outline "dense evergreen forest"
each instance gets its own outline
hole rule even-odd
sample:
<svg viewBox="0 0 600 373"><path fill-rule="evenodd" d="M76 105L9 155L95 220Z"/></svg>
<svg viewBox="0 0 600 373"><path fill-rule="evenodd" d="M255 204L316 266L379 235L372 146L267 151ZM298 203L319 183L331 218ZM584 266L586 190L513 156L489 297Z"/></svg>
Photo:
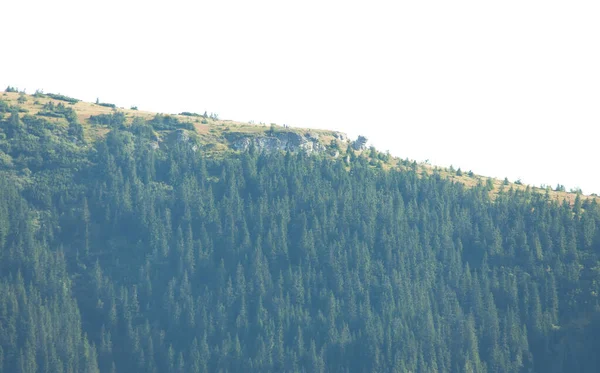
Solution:
<svg viewBox="0 0 600 373"><path fill-rule="evenodd" d="M596 202L578 196L574 204L560 203L543 194L506 188L491 199L486 184L470 188L439 176L422 174L410 169L381 170L349 149L349 157L332 158L319 153L246 151L210 157L190 139L155 143L155 131L166 124L138 119L128 126L116 116L107 119L112 130L95 142L86 141L82 126L67 104L58 111L69 121L65 127L39 116L23 115L0 104L0 148L0 373L67 372L522 372L597 372L600 368L600 208Z"/></svg>

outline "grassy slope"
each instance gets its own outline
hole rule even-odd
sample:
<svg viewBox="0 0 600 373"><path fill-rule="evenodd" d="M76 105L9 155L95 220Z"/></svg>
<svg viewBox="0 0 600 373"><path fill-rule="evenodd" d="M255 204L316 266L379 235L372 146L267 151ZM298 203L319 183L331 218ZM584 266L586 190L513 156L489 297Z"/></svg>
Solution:
<svg viewBox="0 0 600 373"><path fill-rule="evenodd" d="M181 115L172 115L182 122L192 123L198 137L208 151L215 153L230 151L224 136L227 132L253 135L265 135L271 127L263 124L253 124L228 120L214 120L209 118L205 119L201 117ZM29 95L24 95L26 102L19 104L18 101L20 94L13 92L5 92L0 95L0 99L12 105L17 106L26 110L22 115L37 115L43 105L51 101L57 104L62 102L65 106L71 106L76 112L80 123L84 126L85 136L88 141L93 141L105 135L110 131L106 126L89 124L89 119L91 115L108 114L113 113L116 109L82 101L72 104L47 97L36 97ZM456 172L422 163L417 166L421 173L432 174L436 169L441 176L472 187L480 183L485 184L488 178L480 175L469 176L467 172L457 177ZM327 144L336 139L334 131L297 128L288 128L284 130L301 134L310 133L318 135L320 143ZM510 183L505 186L503 180L492 179L494 187L490 193L493 198L502 187L507 190L511 188L523 190L529 187L541 193L546 193L547 189L531 186ZM127 119L127 123L131 123L134 117L141 117L145 119L151 119L158 113L121 108L117 108L118 112L123 112ZM575 202L576 193L562 192L547 190L551 197L560 201ZM407 167L397 158L392 159L383 165L384 169ZM338 141L341 151L345 152L348 142ZM61 118L46 118L45 119L58 122L67 122ZM588 197L597 199L600 203L600 197L594 196ZM277 126L276 130L283 130L282 127Z"/></svg>

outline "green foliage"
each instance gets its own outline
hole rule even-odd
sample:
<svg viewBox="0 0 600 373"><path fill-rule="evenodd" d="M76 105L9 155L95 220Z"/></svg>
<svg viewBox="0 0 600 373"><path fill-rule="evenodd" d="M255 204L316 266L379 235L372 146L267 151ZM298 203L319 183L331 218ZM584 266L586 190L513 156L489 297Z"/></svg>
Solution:
<svg viewBox="0 0 600 373"><path fill-rule="evenodd" d="M106 125L110 127L117 128L121 127L125 125L125 120L126 120L124 112L115 112L110 114L102 114L94 115L90 116L89 121L90 124L102 125Z"/></svg>
<svg viewBox="0 0 600 373"><path fill-rule="evenodd" d="M53 111L45 110L40 110L38 113L38 115L43 116L57 118L64 118L64 114Z"/></svg>
<svg viewBox="0 0 600 373"><path fill-rule="evenodd" d="M171 130L182 129L193 130L194 128L192 123L182 122L174 116L157 114L153 119L149 121L149 124L157 130Z"/></svg>
<svg viewBox="0 0 600 373"><path fill-rule="evenodd" d="M84 136L84 131L83 127L79 122L77 117L74 113L72 116L67 116L67 119L69 123L68 133L71 137L80 142L84 142L85 141Z"/></svg>
<svg viewBox="0 0 600 373"><path fill-rule="evenodd" d="M470 189L439 176L420 173L416 162L405 161L414 169L382 171L380 153L368 159L348 150L349 164L316 155L248 152L210 159L191 142L179 139L183 124L173 117L159 116L148 122L136 117L129 127L118 113L96 117L89 122L111 126L111 131L92 146L72 139L84 133L75 116L64 110L69 125L29 114L21 118L14 108L0 123L0 184L0 372L32 371L153 372L255 371L260 372L378 371L447 372L595 372L600 363L597 336L600 331L597 295L600 291L600 206L579 196L574 206L551 201L548 196L519 190L502 191L493 202L487 196L492 180ZM157 134L164 139L156 148Z"/></svg>
<svg viewBox="0 0 600 373"><path fill-rule="evenodd" d="M38 111L38 115L42 116L58 118L63 118L72 117L76 116L76 115L73 109L69 107L65 107L63 103L59 103L55 105L51 100L42 106L42 110Z"/></svg>
<svg viewBox="0 0 600 373"><path fill-rule="evenodd" d="M141 138L151 140L157 140L153 129L151 125L147 123L140 117L134 117L130 130L130 131Z"/></svg>
<svg viewBox="0 0 600 373"><path fill-rule="evenodd" d="M60 94L47 93L42 96L43 97L47 97L58 100L63 101L74 104L79 102L80 100Z"/></svg>
<svg viewBox="0 0 600 373"><path fill-rule="evenodd" d="M362 150L366 148L366 143L367 145L368 140L365 136L359 135L357 138L357 140L353 141L352 144L353 149L358 150Z"/></svg>
<svg viewBox="0 0 600 373"><path fill-rule="evenodd" d="M2 100L0 100L0 113L6 113L11 111L10 106L8 103Z"/></svg>
<svg viewBox="0 0 600 373"><path fill-rule="evenodd" d="M116 105L115 104L100 102L99 98L97 98L95 104L100 106L107 107L114 109L116 109Z"/></svg>

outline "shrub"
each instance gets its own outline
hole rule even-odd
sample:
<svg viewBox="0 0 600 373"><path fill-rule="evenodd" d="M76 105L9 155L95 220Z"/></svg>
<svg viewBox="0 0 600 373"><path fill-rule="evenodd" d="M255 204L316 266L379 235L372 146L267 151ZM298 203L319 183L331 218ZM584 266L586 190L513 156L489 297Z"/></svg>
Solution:
<svg viewBox="0 0 600 373"><path fill-rule="evenodd" d="M379 158L379 153L375 147L375 146L371 145L369 149L370 157L375 158Z"/></svg>
<svg viewBox="0 0 600 373"><path fill-rule="evenodd" d="M104 114L94 115L90 116L89 121L90 124L106 125L112 127L118 127L124 125L125 121L125 117L124 113L120 112L109 114Z"/></svg>
<svg viewBox="0 0 600 373"><path fill-rule="evenodd" d="M139 117L135 117L130 128L131 132L137 135L147 139L155 140L154 132L152 127L141 118Z"/></svg>
<svg viewBox="0 0 600 373"><path fill-rule="evenodd" d="M47 117L58 118L64 118L64 114L48 110L40 110L38 113L38 115Z"/></svg>
<svg viewBox="0 0 600 373"><path fill-rule="evenodd" d="M63 95L59 94L48 93L44 95L46 96L57 100L64 101L70 103L76 103L80 101L81 100L77 99Z"/></svg>
<svg viewBox="0 0 600 373"><path fill-rule="evenodd" d="M56 106L52 100L43 105L42 110L38 111L38 115L50 117L60 118L69 116L70 117L74 116L75 114L72 108L66 106L62 103L58 103Z"/></svg>
<svg viewBox="0 0 600 373"><path fill-rule="evenodd" d="M73 136L74 137L79 141L84 141L84 132L83 128L79 122L77 121L69 121L69 126L68 131L69 135Z"/></svg>
<svg viewBox="0 0 600 373"><path fill-rule="evenodd" d="M0 100L0 112L10 112L10 107L8 103L2 100Z"/></svg>
<svg viewBox="0 0 600 373"><path fill-rule="evenodd" d="M357 139L352 144L353 149L356 150L362 150L366 149L366 145L368 141L369 140L365 137L361 135L359 135Z"/></svg>
<svg viewBox="0 0 600 373"><path fill-rule="evenodd" d="M154 129L159 130L171 130L183 128L184 129L193 130L193 124L189 123L184 123L180 121L175 117L169 115L165 115L157 114L153 119L148 122Z"/></svg>

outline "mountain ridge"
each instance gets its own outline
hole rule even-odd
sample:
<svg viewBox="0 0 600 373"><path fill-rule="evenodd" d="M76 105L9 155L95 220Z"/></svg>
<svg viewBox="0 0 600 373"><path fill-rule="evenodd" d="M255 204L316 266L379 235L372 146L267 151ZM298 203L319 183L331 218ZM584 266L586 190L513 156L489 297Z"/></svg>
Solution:
<svg viewBox="0 0 600 373"><path fill-rule="evenodd" d="M95 118L101 118L112 115L123 115L123 125L130 126L136 118L151 121L160 118L175 119L183 128L156 131L156 147L169 136L169 131L182 130L198 140L198 144L206 154L217 156L228 152L248 150L252 144L263 150L301 150L310 152L325 153L335 158L346 153L356 141L351 141L345 133L333 130L293 127L285 125L245 122L219 118L216 114L185 112L174 114L167 114L133 108L118 107L114 104L98 102L92 103L60 94L45 93L37 92L31 95L9 88L0 97L0 102L4 102L4 115L17 108L21 117L28 115L41 116L46 120L67 124L63 114L54 116L43 107L61 105L74 111L83 128L85 141L92 143L105 136L111 129L111 123L101 122L93 123ZM383 169L415 167L422 173L431 174L437 173L442 177L458 182L470 187L483 183L487 185L492 199L501 191L511 189L526 191L529 188L538 193L546 193L554 200L575 203L577 197L594 199L600 202L600 197L594 194L584 195L578 190L567 191L561 188L540 187L523 184L519 181L512 182L476 174L459 169L438 167L427 162L418 163L407 158L403 160L378 151L373 147L367 147L366 142L354 150L358 155L367 156L373 165ZM281 141L282 136L293 137L294 141Z"/></svg>
<svg viewBox="0 0 600 373"><path fill-rule="evenodd" d="M0 104L0 373L72 372L195 373L211 371L234 372L476 372L480 373L597 372L600 318L600 203L561 191L574 199L572 204L522 185L509 185L454 168L444 169L392 157L365 145L364 137L352 142L338 133L273 126L220 123L217 115L186 113L182 117L151 113L142 118L105 103L89 104L61 95L8 95Z"/></svg>

